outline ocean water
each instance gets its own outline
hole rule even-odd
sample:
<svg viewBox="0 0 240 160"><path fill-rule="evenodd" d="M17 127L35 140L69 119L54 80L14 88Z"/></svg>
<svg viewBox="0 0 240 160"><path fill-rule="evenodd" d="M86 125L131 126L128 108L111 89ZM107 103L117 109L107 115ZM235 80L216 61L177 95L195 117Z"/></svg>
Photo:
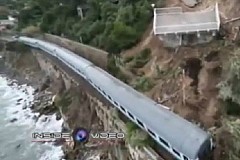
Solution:
<svg viewBox="0 0 240 160"><path fill-rule="evenodd" d="M29 108L23 109L24 105L26 107L34 103L34 98L33 94L34 90L31 86L23 85L19 86L15 81L10 87L10 80L0 75L0 160L60 160L63 155L63 151L61 150L61 146L55 146L49 143L45 144L35 142L31 142L31 136L33 132L38 131L61 131L63 120L56 121L56 115L46 116L41 116L38 120L34 119L34 116L38 116L38 113L33 113ZM11 120L15 120L14 122L10 122ZM20 102L19 99L23 99Z"/></svg>

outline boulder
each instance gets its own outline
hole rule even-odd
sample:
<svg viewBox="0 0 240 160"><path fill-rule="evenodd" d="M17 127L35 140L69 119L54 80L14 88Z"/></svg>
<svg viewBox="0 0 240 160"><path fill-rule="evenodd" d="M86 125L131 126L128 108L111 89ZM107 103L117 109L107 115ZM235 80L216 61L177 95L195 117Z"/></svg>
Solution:
<svg viewBox="0 0 240 160"><path fill-rule="evenodd" d="M49 87L51 81L49 76L47 76L44 80L39 90L42 91L43 91Z"/></svg>
<svg viewBox="0 0 240 160"><path fill-rule="evenodd" d="M14 118L9 121L12 123L17 121L17 118Z"/></svg>

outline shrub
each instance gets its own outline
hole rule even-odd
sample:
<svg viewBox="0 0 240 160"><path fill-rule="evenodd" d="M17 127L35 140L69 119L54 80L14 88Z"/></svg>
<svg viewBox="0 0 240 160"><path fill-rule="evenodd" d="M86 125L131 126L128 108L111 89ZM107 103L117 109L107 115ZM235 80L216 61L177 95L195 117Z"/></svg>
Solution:
<svg viewBox="0 0 240 160"><path fill-rule="evenodd" d="M130 121L126 123L127 132L127 136L126 139L129 144L134 147L139 146L137 147L142 147L147 145L148 143L148 134L137 126L137 125L132 122L130 122Z"/></svg>
<svg viewBox="0 0 240 160"><path fill-rule="evenodd" d="M132 67L137 68L141 68L145 65L147 64L150 59L151 54L151 50L148 48L147 48L143 50L138 54L136 56L134 59L132 66Z"/></svg>
<svg viewBox="0 0 240 160"><path fill-rule="evenodd" d="M127 57L124 59L124 63L128 63L132 61L134 58L133 56L128 56L130 57Z"/></svg>
<svg viewBox="0 0 240 160"><path fill-rule="evenodd" d="M37 34L40 34L41 32L39 28L40 27L33 26L29 26L27 27L23 29L22 28L22 33L28 35L29 36Z"/></svg>
<svg viewBox="0 0 240 160"><path fill-rule="evenodd" d="M108 59L107 68L108 72L114 76L115 77L126 83L128 83L128 78L125 74L121 72L120 68L116 65L116 61L115 56L111 55L108 57Z"/></svg>
<svg viewBox="0 0 240 160"><path fill-rule="evenodd" d="M55 105L58 107L62 108L63 112L66 112L68 107L72 102L72 98L70 94L66 91L61 95L57 95L56 99L55 100Z"/></svg>
<svg viewBox="0 0 240 160"><path fill-rule="evenodd" d="M224 69L227 74L225 80L221 82L218 86L220 88L219 93L220 97L225 101L225 107L228 114L240 114L240 82L240 67L239 50L237 50L236 52L235 50L235 55L234 57L230 59L229 63L226 65Z"/></svg>
<svg viewBox="0 0 240 160"><path fill-rule="evenodd" d="M239 115L240 113L240 108L239 104L238 104L234 102L230 99L226 99L228 100L225 100L225 104L224 105L226 113L230 115Z"/></svg>
<svg viewBox="0 0 240 160"><path fill-rule="evenodd" d="M139 78L137 79L135 85L134 83L134 88L137 90L145 92L146 91L148 91L154 87L154 84L150 78L144 77Z"/></svg>

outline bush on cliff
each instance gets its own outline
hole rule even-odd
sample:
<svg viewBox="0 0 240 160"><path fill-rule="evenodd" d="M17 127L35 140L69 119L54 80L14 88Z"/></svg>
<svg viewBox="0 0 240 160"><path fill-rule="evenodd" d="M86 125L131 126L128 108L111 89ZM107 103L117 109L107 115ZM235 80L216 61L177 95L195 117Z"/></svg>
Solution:
<svg viewBox="0 0 240 160"><path fill-rule="evenodd" d="M135 56L132 66L134 68L141 68L148 63L148 62L151 58L151 50L148 48L145 49L140 52L140 53Z"/></svg>
<svg viewBox="0 0 240 160"><path fill-rule="evenodd" d="M41 29L40 31L39 27L33 26L29 26L27 27L23 29L22 28L22 33L25 35L30 36L34 35L39 34L41 33Z"/></svg>
<svg viewBox="0 0 240 160"><path fill-rule="evenodd" d="M225 101L225 108L227 113L229 114L240 115L240 73L240 50L236 50L234 54L235 54L230 60L228 64L225 67L226 75L225 80L220 83L219 86L220 89L219 94L221 98Z"/></svg>
<svg viewBox="0 0 240 160"><path fill-rule="evenodd" d="M135 89L140 91L144 92L148 91L153 88L155 84L153 82L150 78L146 77L141 77L137 79L134 85L133 85Z"/></svg>

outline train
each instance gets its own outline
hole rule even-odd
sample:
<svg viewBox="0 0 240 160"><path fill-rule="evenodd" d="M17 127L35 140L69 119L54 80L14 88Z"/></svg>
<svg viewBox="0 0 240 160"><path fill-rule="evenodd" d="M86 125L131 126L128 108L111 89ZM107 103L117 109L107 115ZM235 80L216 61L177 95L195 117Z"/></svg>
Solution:
<svg viewBox="0 0 240 160"><path fill-rule="evenodd" d="M213 150L214 147L212 135L197 126L169 110L164 106L154 101L116 78L87 60L77 55L71 51L49 42L23 36L15 37L17 41L29 46L40 49L55 57L65 64L75 72L81 76L111 103L115 107L132 121L149 134L154 140L174 157L179 160L201 160Z"/></svg>

